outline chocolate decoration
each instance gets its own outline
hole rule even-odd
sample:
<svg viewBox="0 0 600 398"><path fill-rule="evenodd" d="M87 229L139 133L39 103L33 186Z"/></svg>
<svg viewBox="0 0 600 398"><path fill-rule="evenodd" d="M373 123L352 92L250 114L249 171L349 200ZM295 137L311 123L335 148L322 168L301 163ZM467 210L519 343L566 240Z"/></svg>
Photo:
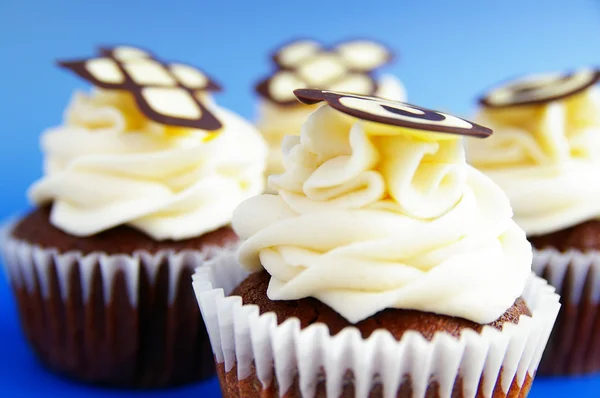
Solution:
<svg viewBox="0 0 600 398"><path fill-rule="evenodd" d="M312 89L298 89L293 91L300 101L306 104L314 104L324 101L336 110L357 118L373 122L395 126L440 133L454 134L482 138L486 138L492 134L492 130L482 126L448 114L401 102L385 100L377 97L356 95L347 93Z"/></svg>
<svg viewBox="0 0 600 398"><path fill-rule="evenodd" d="M272 57L277 68L272 75L258 83L255 89L261 96L280 105L289 106L298 104L292 90L300 88L319 87L323 89L330 89L350 91L362 94L374 94L377 89L377 84L372 75L376 69L390 62L393 58L393 54L386 46L370 40L354 40L342 42L332 47L328 48L316 41L308 39L304 39L291 42L279 48Z"/></svg>
<svg viewBox="0 0 600 398"><path fill-rule="evenodd" d="M99 49L100 57L71 61L58 61L59 65L73 72L98 87L108 90L125 90L133 95L140 111L151 120L161 124L182 127L212 131L219 130L223 124L206 108L200 97L205 92L218 91L222 88L204 73L195 67L178 63L164 63L153 56L150 52L134 47L121 46L112 48L103 47Z"/></svg>
<svg viewBox="0 0 600 398"><path fill-rule="evenodd" d="M479 99L479 103L484 106L491 108L498 108L546 103L565 98L578 93L588 88L597 83L600 79L600 70L596 69L587 68L568 73L556 73L526 76L511 81L501 86L492 89Z"/></svg>

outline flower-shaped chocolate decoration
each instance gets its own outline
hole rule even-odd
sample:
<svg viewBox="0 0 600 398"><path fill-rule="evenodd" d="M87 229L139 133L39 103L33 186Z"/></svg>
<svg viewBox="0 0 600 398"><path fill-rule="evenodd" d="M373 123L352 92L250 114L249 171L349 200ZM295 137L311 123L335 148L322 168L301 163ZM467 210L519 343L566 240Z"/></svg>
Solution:
<svg viewBox="0 0 600 398"><path fill-rule="evenodd" d="M452 115L401 102L385 100L377 97L356 95L346 93L312 89L298 89L293 92L300 101L306 104L313 104L324 101L334 109L357 118L373 122L424 131L453 134L482 138L486 138L492 134L493 130Z"/></svg>
<svg viewBox="0 0 600 398"><path fill-rule="evenodd" d="M354 92L362 94L374 94L378 87L372 75L376 69L390 62L393 58L392 52L381 44L368 40L356 40L343 42L332 48L327 48L318 42L310 40L298 40L284 46L277 51L273 56L277 69L270 77L260 82L256 87L256 91L264 97L280 105L293 105L297 102L292 90L302 88L316 88Z"/></svg>
<svg viewBox="0 0 600 398"><path fill-rule="evenodd" d="M213 131L220 129L223 124L206 108L201 99L202 92L217 91L221 88L204 73L195 67L178 63L165 63L157 59L149 52L133 47L121 46L113 48L100 48L98 57L72 61L59 61L59 65L70 70L96 86L108 90L122 90L130 92L134 97L141 112L151 120L161 124Z"/></svg>
<svg viewBox="0 0 600 398"><path fill-rule="evenodd" d="M479 99L481 105L491 108L498 108L536 104L541 104L554 101L571 96L584 90L597 83L600 79L600 73L599 69L586 68L568 73L553 73L525 76L506 83L491 90Z"/></svg>

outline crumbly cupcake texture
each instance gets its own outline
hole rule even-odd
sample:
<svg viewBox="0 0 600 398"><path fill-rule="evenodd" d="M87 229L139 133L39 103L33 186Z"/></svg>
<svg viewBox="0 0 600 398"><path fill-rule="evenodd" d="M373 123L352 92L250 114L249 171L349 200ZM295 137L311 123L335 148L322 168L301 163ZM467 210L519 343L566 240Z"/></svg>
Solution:
<svg viewBox="0 0 600 398"><path fill-rule="evenodd" d="M407 310L395 308L382 310L375 314L356 323L351 323L332 308L316 299L309 297L296 300L273 300L269 299L267 292L271 276L266 270L252 274L239 285L231 294L242 298L244 304L257 305L261 313L274 312L280 325L289 319L299 319L302 329L319 322L326 324L331 335L335 335L348 327L356 327L365 339L369 337L377 330L384 329L390 332L395 339L400 340L407 331L416 331L428 340L432 340L436 333L443 332L458 338L463 330L470 329L480 333L485 325L501 330L506 322L517 324L522 314L530 317L531 313L523 299L519 297L500 317L493 321L484 325L461 318L413 310Z"/></svg>
<svg viewBox="0 0 600 398"><path fill-rule="evenodd" d="M38 208L19 221L4 238L2 247L10 278L16 295L24 332L41 361L56 372L93 383L146 388L180 384L212 376L214 369L208 337L188 282L194 269L217 252L238 243L230 224L231 213L240 201L263 191L266 147L258 131L246 120L216 105L209 95L220 87L202 71L188 65L163 62L147 51L131 47L101 48L97 57L59 63L95 86L93 92L74 94L62 124L43 133L41 142L45 158L44 176L30 187L29 198Z"/></svg>
<svg viewBox="0 0 600 398"><path fill-rule="evenodd" d="M363 39L342 42L332 47L326 47L322 44L313 40L295 40L280 47L272 56L275 69L269 77L258 83L256 91L260 98L258 105L256 124L267 142L269 149L267 175L278 174L284 171L282 162L281 145L285 135L298 135L304 122L316 107L299 104L293 93L294 89L313 87L350 92L402 101L406 101L406 91L400 80L390 75L384 75L379 78L374 78L374 72L394 59L392 51L383 45L370 40Z"/></svg>
<svg viewBox="0 0 600 398"><path fill-rule="evenodd" d="M600 309L597 292L599 288L597 275L600 271L600 257L596 254L600 247L600 186L597 182L600 170L600 92L596 84L600 78L600 71L590 68L583 68L574 72L527 76L496 87L481 98L482 107L477 116L477 120L493 128L496 134L488 140L469 142L469 161L502 187L508 196L515 213L515 220L524 230L535 249L533 266L535 273L549 280L561 296L562 308L538 372L553 375L599 372L600 329L596 321Z"/></svg>
<svg viewBox="0 0 600 398"><path fill-rule="evenodd" d="M460 135L488 136L492 130L446 114L377 98L320 90L296 90L299 99L308 104L327 102L308 118L300 136L287 136L284 142L284 174L270 177L270 185L277 195L265 194L246 200L234 212L233 227L243 240L236 260L226 255L195 274L196 293L205 318L213 326L211 336L224 396L366 396L396 396L461 394L501 397L527 395L538 362L526 354L497 352L498 344L484 348L488 341L472 346L466 340L480 337L517 339L509 346L520 347L529 339L537 345L526 352L541 352L557 311L556 297L551 293L552 309L540 310L541 299L532 301L533 311L521 296L531 297L531 282L545 284L531 275L531 245L513 219L508 199L490 179L467 164ZM518 378L499 365L482 371L472 359L488 353L494 358L505 358L508 368L522 369ZM469 363L459 366L461 359L459 341L469 345ZM409 346L412 354L391 353ZM426 356L444 352L430 364ZM240 266L252 273L246 278ZM378 366L387 363L393 370Z"/></svg>

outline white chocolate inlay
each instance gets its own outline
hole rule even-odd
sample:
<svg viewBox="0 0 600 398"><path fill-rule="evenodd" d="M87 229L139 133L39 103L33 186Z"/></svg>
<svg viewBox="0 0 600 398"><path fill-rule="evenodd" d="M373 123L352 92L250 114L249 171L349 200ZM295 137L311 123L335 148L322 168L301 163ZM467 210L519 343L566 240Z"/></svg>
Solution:
<svg viewBox="0 0 600 398"><path fill-rule="evenodd" d="M313 58L301 66L297 71L299 76L305 80L311 86L316 88L326 84L346 73L346 67L341 63L338 55L323 53Z"/></svg>
<svg viewBox="0 0 600 398"><path fill-rule="evenodd" d="M114 48L113 52L113 56L117 59L121 61L128 61L136 59L147 58L151 55L146 52L138 48L125 46Z"/></svg>
<svg viewBox="0 0 600 398"><path fill-rule="evenodd" d="M177 82L167 71L163 66L157 62L148 60L148 61L141 63L136 62L130 63L124 63L123 66L132 79L139 85L154 85L175 86Z"/></svg>
<svg viewBox="0 0 600 398"><path fill-rule="evenodd" d="M202 111L196 104L188 93L182 90L176 88L158 87L147 87L141 90L144 98L152 108L165 115L183 118L194 119L199 119L202 115Z"/></svg>
<svg viewBox="0 0 600 398"><path fill-rule="evenodd" d="M305 88L307 85L294 74L290 72L285 71L277 74L273 78L270 85L270 93L273 98L279 101L289 101L295 98L293 90L300 88Z"/></svg>
<svg viewBox="0 0 600 398"><path fill-rule="evenodd" d="M441 121L422 118L427 114L422 110L402 103L383 100L376 101L372 98L364 98L348 96L346 97L341 97L339 101L342 105L354 110L362 111L377 116L401 120L416 123L427 124L460 128L470 129L474 126L465 120L440 112L435 112L445 118ZM383 106L387 106L407 112L415 115L414 117L406 116L386 110Z"/></svg>
<svg viewBox="0 0 600 398"><path fill-rule="evenodd" d="M277 56L279 63L284 66L289 67L296 65L306 58L311 56L318 52L320 48L320 43L313 41L300 41L291 44L281 49Z"/></svg>
<svg viewBox="0 0 600 398"><path fill-rule="evenodd" d="M198 89L202 88L206 86L208 82L208 78L202 72L195 68L188 65L180 64L171 64L170 67L170 71L175 75L178 80L186 86L194 89Z"/></svg>
<svg viewBox="0 0 600 398"><path fill-rule="evenodd" d="M372 70L383 65L389 59L390 55L388 50L380 44L371 41L363 40L356 41L343 43L337 47L337 50L344 59L348 65L357 70L366 71Z"/></svg>
<svg viewBox="0 0 600 398"><path fill-rule="evenodd" d="M90 74L91 74L97 79L101 81L107 83L118 84L124 82L124 76L122 72L114 61L108 58L100 58L91 60L87 63L86 68Z"/></svg>

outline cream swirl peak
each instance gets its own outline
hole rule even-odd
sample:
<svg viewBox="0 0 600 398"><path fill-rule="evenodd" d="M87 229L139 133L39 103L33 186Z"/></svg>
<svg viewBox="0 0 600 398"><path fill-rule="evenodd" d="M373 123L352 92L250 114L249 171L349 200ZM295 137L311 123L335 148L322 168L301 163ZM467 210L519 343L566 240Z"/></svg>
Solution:
<svg viewBox="0 0 600 398"><path fill-rule="evenodd" d="M30 188L29 195L32 201L38 204L53 202L51 222L60 229L77 236L89 236L122 224L137 228L157 240L190 238L217 229L230 223L232 211L241 201L262 191L266 148L258 132L247 122L236 115L213 104L205 98L205 103L224 125L218 133L160 124L146 118L140 111L132 95L126 92L100 90L90 95L76 93L67 111L64 125L48 130L42 137L42 145L45 156L45 176Z"/></svg>
<svg viewBox="0 0 600 398"><path fill-rule="evenodd" d="M257 126L263 135L269 147L269 151L267 171L267 175L278 174L283 172L281 146L284 136L289 135L298 135L304 122L315 109L319 105L311 106L301 105L294 96L294 105L280 105L269 100L262 100L259 104ZM379 97L397 101L406 101L406 91L400 80L393 76L389 75L385 75L377 79L377 90L375 95ZM291 87L289 92L293 95L292 89L298 87Z"/></svg>
<svg viewBox="0 0 600 398"><path fill-rule="evenodd" d="M272 54L274 68L270 75L256 85L256 91L260 97L256 124L269 145L269 156L267 170L267 175L277 174L283 171L280 147L285 135L299 135L302 124L315 108L300 105L293 93L293 89L317 87L323 89L346 91L364 95L371 95L401 101L406 100L406 91L402 83L395 76L387 75L376 77L376 73L379 69L392 62L395 57L393 51L385 45L366 39L345 41L331 46L310 39L300 39L284 44Z"/></svg>
<svg viewBox="0 0 600 398"><path fill-rule="evenodd" d="M312 296L327 304L351 322L358 322L386 308L412 309L466 318L479 323L488 323L500 317L521 294L530 271L531 248L523 233L513 221L508 199L492 181L466 163L461 137L443 130L436 133L372 121L371 117L356 118L325 105L316 110L305 123L300 136L286 137L283 147L285 173L270 178L270 185L279 195L262 195L246 200L234 212L233 227L244 241L239 250L239 260L249 271L258 271L263 267L272 275L267 295L273 300L291 300ZM471 131L475 124L446 115L448 122L444 127L459 125L463 132ZM392 109L405 109L408 104L384 102ZM437 119L443 114L411 106ZM381 104L380 100L361 96L372 105ZM355 104L365 110L365 103ZM311 95L319 95L317 89Z"/></svg>
<svg viewBox="0 0 600 398"><path fill-rule="evenodd" d="M584 221L600 217L600 186L595 182L600 171L600 90L592 85L598 80L598 72L584 69L572 74L551 74L563 78L547 79L536 79L529 83L520 80L522 86L543 87L536 97L540 102L530 98L530 103L524 104L519 101L512 106L492 107L483 107L475 119L493 128L496 133L488 140L470 142L468 154L471 163L484 172L503 188L511 202L517 223L531 236L549 233L573 226ZM514 84L510 82L505 90L500 87L496 91L509 91ZM553 100L541 101L539 96L549 96ZM560 92L563 97L556 97Z"/></svg>

